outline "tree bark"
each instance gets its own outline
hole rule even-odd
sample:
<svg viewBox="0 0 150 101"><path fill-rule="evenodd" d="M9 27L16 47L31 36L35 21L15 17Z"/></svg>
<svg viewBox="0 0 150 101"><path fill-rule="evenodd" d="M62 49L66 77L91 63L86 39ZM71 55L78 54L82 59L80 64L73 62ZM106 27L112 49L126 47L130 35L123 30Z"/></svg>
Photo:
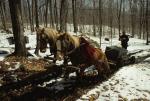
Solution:
<svg viewBox="0 0 150 101"><path fill-rule="evenodd" d="M27 53L25 45L25 42L23 30L23 25L21 15L20 7L21 3L20 0L8 0L9 2L10 11L12 24L13 33L15 42L15 52L14 52L16 56L26 56Z"/></svg>
<svg viewBox="0 0 150 101"><path fill-rule="evenodd" d="M34 0L35 4L35 18L36 24L36 28L39 28L39 21L38 8L38 0ZM36 48L34 53L37 55L39 55L40 42L39 38L40 40L40 35L39 37L38 33L36 33L36 44L37 42Z"/></svg>
<svg viewBox="0 0 150 101"><path fill-rule="evenodd" d="M78 31L77 22L77 15L76 4L76 0L72 0L72 7L73 19L74 32L76 33Z"/></svg>
<svg viewBox="0 0 150 101"><path fill-rule="evenodd" d="M60 32L66 32L67 28L66 24L67 22L68 6L68 0L61 0L61 4L60 13Z"/></svg>
<svg viewBox="0 0 150 101"><path fill-rule="evenodd" d="M101 47L101 43L102 31L102 0L99 0L99 32L100 44L100 49Z"/></svg>
<svg viewBox="0 0 150 101"><path fill-rule="evenodd" d="M96 16L95 7L95 0L93 0L93 15L92 13L93 17L93 35L96 36L96 24L95 19L96 21L95 17L96 19L95 14Z"/></svg>
<svg viewBox="0 0 150 101"><path fill-rule="evenodd" d="M117 0L117 7L118 10L117 15L118 21L118 25L119 37L121 33L120 31L121 29L121 22L120 24L121 20L121 14L122 6L122 2L124 0L120 0L122 1L119 0L119 1ZM118 2L120 1L120 3Z"/></svg>
<svg viewBox="0 0 150 101"><path fill-rule="evenodd" d="M28 12L29 17L30 25L31 32L35 31L34 30L33 20L31 14L32 16L31 12L31 8L30 10L31 7L30 4L30 0L27 0Z"/></svg>
<svg viewBox="0 0 150 101"><path fill-rule="evenodd" d="M7 29L6 24L6 19L4 11L5 12L4 10L4 6L2 5L4 5L2 1L0 1L0 11L1 19L3 27L3 28L6 32Z"/></svg>
<svg viewBox="0 0 150 101"><path fill-rule="evenodd" d="M149 0L146 0L146 45L150 44L149 43L149 23L148 25L149 19L148 21L149 17L148 19L149 15L149 7L148 9L149 4Z"/></svg>
<svg viewBox="0 0 150 101"><path fill-rule="evenodd" d="M53 15L54 17L53 10L53 4L52 0L49 0L49 6L50 18L50 23L52 28L54 28L55 24L54 26L54 20ZM57 6L56 9L57 11ZM57 15L57 14L56 13L56 15Z"/></svg>
<svg viewBox="0 0 150 101"><path fill-rule="evenodd" d="M49 1L48 0L45 1L46 3L45 7L46 5L45 16L45 27L47 27L48 23L48 9ZM51 1L52 0L50 0L50 1Z"/></svg>
<svg viewBox="0 0 150 101"><path fill-rule="evenodd" d="M58 16L57 5L57 1L55 0L54 3L54 16L56 27L57 30L59 30L58 20Z"/></svg>

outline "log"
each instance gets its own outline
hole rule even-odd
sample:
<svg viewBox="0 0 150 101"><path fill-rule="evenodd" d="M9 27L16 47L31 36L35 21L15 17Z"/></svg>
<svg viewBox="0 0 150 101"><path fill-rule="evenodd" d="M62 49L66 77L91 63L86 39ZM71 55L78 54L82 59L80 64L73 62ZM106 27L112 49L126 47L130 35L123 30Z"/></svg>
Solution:
<svg viewBox="0 0 150 101"><path fill-rule="evenodd" d="M9 90L20 89L20 88L31 84L31 85L35 85L40 84L46 81L48 81L52 79L54 79L62 75L62 68L59 66L53 65L53 66L48 69L48 70L38 73L32 75L26 78L19 81L10 83L5 85L3 85L0 87L0 91L3 91L8 92Z"/></svg>

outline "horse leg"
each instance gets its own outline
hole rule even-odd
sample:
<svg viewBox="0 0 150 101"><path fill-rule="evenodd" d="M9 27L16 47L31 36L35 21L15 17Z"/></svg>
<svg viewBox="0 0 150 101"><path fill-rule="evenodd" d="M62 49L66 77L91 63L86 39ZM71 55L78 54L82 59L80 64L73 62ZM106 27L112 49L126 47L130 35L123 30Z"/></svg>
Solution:
<svg viewBox="0 0 150 101"><path fill-rule="evenodd" d="M105 78L106 79L107 78L107 74L108 70L105 62L101 60L99 60L95 63L95 67L98 72L98 76L101 77Z"/></svg>
<svg viewBox="0 0 150 101"><path fill-rule="evenodd" d="M65 65L68 65L68 59L65 55L64 60L63 64Z"/></svg>
<svg viewBox="0 0 150 101"><path fill-rule="evenodd" d="M54 53L54 56L53 63L56 63L56 53Z"/></svg>

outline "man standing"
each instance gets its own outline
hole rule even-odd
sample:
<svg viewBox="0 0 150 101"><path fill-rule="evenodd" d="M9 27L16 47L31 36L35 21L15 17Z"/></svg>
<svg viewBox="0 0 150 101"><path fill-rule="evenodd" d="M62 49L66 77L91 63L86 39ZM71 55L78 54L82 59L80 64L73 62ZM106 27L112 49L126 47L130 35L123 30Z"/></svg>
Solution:
<svg viewBox="0 0 150 101"><path fill-rule="evenodd" d="M125 32L124 30L122 34L119 38L119 39L121 42L122 47L126 49L127 49L128 45L129 38L128 37L125 33Z"/></svg>

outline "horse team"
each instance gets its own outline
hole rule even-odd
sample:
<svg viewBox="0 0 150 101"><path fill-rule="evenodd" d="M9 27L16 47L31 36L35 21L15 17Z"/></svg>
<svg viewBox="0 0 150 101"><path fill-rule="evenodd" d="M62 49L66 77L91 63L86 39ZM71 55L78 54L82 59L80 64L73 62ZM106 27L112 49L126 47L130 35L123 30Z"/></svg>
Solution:
<svg viewBox="0 0 150 101"><path fill-rule="evenodd" d="M106 56L102 51L101 49L97 48L96 48L88 41L83 37L75 36L68 33L61 33L53 29L47 28L36 28L37 37L37 45L39 48L40 52L46 52L47 46L47 44L49 44L50 52L53 56L54 54L54 59L53 61L55 64L56 60L64 60L64 64L67 65L68 61L70 60L72 64L72 65L76 66L80 68L80 73L76 73L80 75L78 76L83 76L84 74L84 70L88 67L92 65L94 65L97 70L99 75L104 75L110 72L110 70L108 62Z"/></svg>

